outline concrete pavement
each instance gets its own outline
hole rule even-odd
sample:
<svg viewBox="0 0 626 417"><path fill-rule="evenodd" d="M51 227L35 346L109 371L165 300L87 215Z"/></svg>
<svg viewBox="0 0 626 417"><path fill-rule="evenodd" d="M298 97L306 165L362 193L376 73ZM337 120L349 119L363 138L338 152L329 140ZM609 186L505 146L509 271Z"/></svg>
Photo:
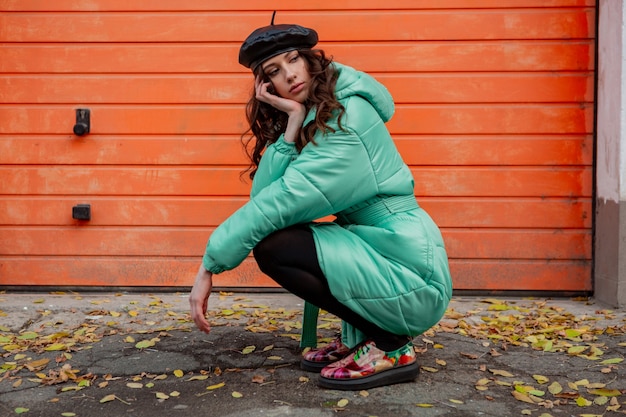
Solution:
<svg viewBox="0 0 626 417"><path fill-rule="evenodd" d="M191 413L207 416L508 416L562 416L625 415L626 406L626 311L613 311L590 300L554 299L517 299L498 297L454 297L446 316L434 330L413 339L422 371L415 382L357 392L327 390L316 387L316 375L299 370L298 339L302 302L290 294L214 293L210 300L209 317L214 329L209 336L196 331L189 319L186 293L0 293L0 416L173 416ZM321 341L332 339L340 327L337 319L325 313L319 320Z"/></svg>

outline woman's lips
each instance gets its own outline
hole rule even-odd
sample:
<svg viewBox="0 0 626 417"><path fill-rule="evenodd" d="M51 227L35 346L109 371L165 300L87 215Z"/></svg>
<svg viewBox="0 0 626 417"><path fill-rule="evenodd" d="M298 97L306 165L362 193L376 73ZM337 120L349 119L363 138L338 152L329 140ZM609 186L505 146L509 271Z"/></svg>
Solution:
<svg viewBox="0 0 626 417"><path fill-rule="evenodd" d="M304 85L304 82L300 82L302 83L298 83L294 85L293 85L289 91L291 92L289 93L297 93L301 91Z"/></svg>

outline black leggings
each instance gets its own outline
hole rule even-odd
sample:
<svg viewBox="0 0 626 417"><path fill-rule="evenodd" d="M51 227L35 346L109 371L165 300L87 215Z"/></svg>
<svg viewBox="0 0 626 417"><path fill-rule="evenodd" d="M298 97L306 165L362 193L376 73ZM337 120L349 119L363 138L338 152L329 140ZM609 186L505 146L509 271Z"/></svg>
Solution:
<svg viewBox="0 0 626 417"><path fill-rule="evenodd" d="M386 351L394 350L405 345L410 339L406 336L396 335L385 330L362 317L340 302L332 295L327 280L322 271L318 262L317 253L311 229L306 225L297 225L273 233L260 242L253 251L256 260L262 272L266 274L284 288L299 297L335 315L363 332L368 338L372 338L376 343L378 347Z"/></svg>

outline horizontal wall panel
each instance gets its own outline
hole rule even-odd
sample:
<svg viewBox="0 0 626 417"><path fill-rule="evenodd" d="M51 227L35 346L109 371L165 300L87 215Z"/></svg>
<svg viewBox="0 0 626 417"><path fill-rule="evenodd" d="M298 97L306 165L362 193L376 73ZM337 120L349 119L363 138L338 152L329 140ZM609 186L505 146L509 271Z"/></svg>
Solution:
<svg viewBox="0 0 626 417"><path fill-rule="evenodd" d="M480 105L471 106L455 105L418 105L402 107L398 106L396 114L388 124L391 134L431 133L442 134L531 134L554 133L562 134L579 133L591 133L593 129L593 106L581 105L576 106L564 105L538 105L530 106L494 105L490 106Z"/></svg>
<svg viewBox="0 0 626 417"><path fill-rule="evenodd" d="M80 164L117 165L121 164L138 165L228 165L247 166L248 160L239 136L107 136L91 135L85 139L72 136L34 136L0 135L0 164ZM517 136L496 135L488 136L413 136L395 135L394 140L406 163L410 165L432 166L467 165L591 165L593 157L593 138L585 135Z"/></svg>
<svg viewBox="0 0 626 417"><path fill-rule="evenodd" d="M453 168L426 168L412 169L415 180L415 193L418 197L427 196L453 196L514 197L518 196L529 197L591 197L592 189L591 168L555 168L548 170L537 168Z"/></svg>
<svg viewBox="0 0 626 417"><path fill-rule="evenodd" d="M53 227L39 228L18 228L4 227L0 228L0 253L7 255L20 255L24 253L39 256L159 256L165 254L169 256L202 256L205 244L210 235L210 230L191 230L183 228L109 228L87 227L78 225L73 228L57 228ZM468 230L447 229L442 231L450 258L489 259L507 258L524 259L590 259L590 233L586 231L548 231L527 229L523 230Z"/></svg>
<svg viewBox="0 0 626 417"><path fill-rule="evenodd" d="M180 286L191 287L199 264L198 259L162 258L101 258L73 257L69 259L59 257L47 258L33 257L28 259L4 257L0 259L0 276L2 285L25 286L48 286L53 285L76 286L123 287L131 285L139 287ZM527 290L531 288L535 291L592 291L588 273L591 261L511 261L505 260L477 261L457 260L451 259L450 266L455 290L474 290L478 288L488 288L498 291ZM278 287L275 283L265 275L259 272L255 262L248 260L235 270L214 276L214 285L229 287ZM25 269L33 272L26 275L21 274Z"/></svg>
<svg viewBox="0 0 626 417"><path fill-rule="evenodd" d="M251 96L253 79L249 74L207 75L152 75L146 76L96 75L26 75L0 76L0 103L82 103L99 104L118 103L151 104L173 103L188 104L242 104L241 109ZM593 73L567 73L557 77L548 73L506 73L500 74L452 73L446 74L434 73L382 74L373 75L388 88L396 104L415 103L553 103L593 101Z"/></svg>
<svg viewBox="0 0 626 417"><path fill-rule="evenodd" d="M122 103L152 104L173 103L187 104L192 103L241 104L242 111L253 90L253 78L251 74L209 74L192 76L163 74L155 75L73 75L56 74L52 75L20 75L0 76L0 103L88 103L92 104L111 103L117 104ZM580 82L584 77L575 77L578 81L563 87L583 88Z"/></svg>
<svg viewBox="0 0 626 417"><path fill-rule="evenodd" d="M26 196L0 199L0 225L76 226L81 223L71 218L72 207L77 204L91 204L92 216L88 226L165 226L169 227L216 226L246 202L247 198L202 197L194 198L172 197L168 198L148 197L143 198L133 197L124 198L87 196L82 197L59 197L51 198ZM419 199L419 205L428 212L442 228L555 228L563 229L576 228L590 228L592 219L591 199L545 198L510 199L502 198L441 198L425 197Z"/></svg>
<svg viewBox="0 0 626 417"><path fill-rule="evenodd" d="M56 0L52 3L47 0L4 0L1 5L0 10L23 11L92 11L96 12L113 11L129 11L133 12L150 11L179 11L183 10L194 11L209 9L223 11L249 11L264 10L268 12L275 10L320 10L319 0L300 0L296 3L292 0L274 0L270 3L262 2L258 0L239 0L235 3L231 2L198 0L187 0L183 2L173 2L169 0L152 0L148 3L143 0L103 0L88 2L77 2L73 0ZM379 0L344 0L340 2L325 2L323 10L364 10L397 9L401 10L422 9L468 9L468 0L410 0L396 0L382 4ZM504 4L509 8L517 8L595 6L595 0L509 0L505 3L501 0L472 0L470 9L479 8L501 8Z"/></svg>
<svg viewBox="0 0 626 417"><path fill-rule="evenodd" d="M441 228L540 228L553 229L584 228L588 229L592 227L593 212L590 198L557 199L547 198L538 199L476 198L446 198L422 197L418 199L419 205L427 211Z"/></svg>
<svg viewBox="0 0 626 417"><path fill-rule="evenodd" d="M564 230L536 231L527 229L519 230L468 230L446 229L442 231L446 245L447 252L450 258L481 259L542 259L557 260L570 259L587 260L591 259L591 235L588 231L572 230Z"/></svg>
<svg viewBox="0 0 626 417"><path fill-rule="evenodd" d="M29 195L129 195L248 196L250 186L240 178L240 168L211 168L123 167L100 168L73 166L33 167L0 167L0 194ZM490 168L450 167L446 168L413 168L416 196L422 196L545 197L590 197L592 188L590 168L581 167L563 168L510 168L494 167Z"/></svg>
<svg viewBox="0 0 626 417"><path fill-rule="evenodd" d="M395 115L388 124L391 134L587 134L593 131L593 105L549 105L501 105L497 106L473 105L409 105L397 106ZM246 131L245 116L239 106L204 106L200 105L178 106L99 106L88 106L91 110L91 134L237 134ZM0 106L0 120L6 121L0 125L0 134L72 134L72 128L75 122L75 109L83 106L8 106Z"/></svg>
<svg viewBox="0 0 626 417"><path fill-rule="evenodd" d="M593 140L592 136L580 135L576 136L568 135L537 136L519 135L514 136L500 135L483 136L477 135L449 136L445 135L433 136L406 136L396 135L394 141L407 164L424 166L435 165L464 165L483 166L488 165L509 166L532 165L536 166L545 165L556 165L560 166L575 165L591 165L593 160Z"/></svg>
<svg viewBox="0 0 626 417"><path fill-rule="evenodd" d="M76 165L80 164L115 165L230 165L247 166L249 162L239 136L207 136L203 135L185 136L103 136L91 134L83 139L72 135L62 136L32 136L0 135L0 164L59 164Z"/></svg>
<svg viewBox="0 0 626 417"><path fill-rule="evenodd" d="M145 257L86 257L77 255L69 257L0 257L0 285L11 286L61 286L134 287L191 287L200 263L197 257L192 258L164 257L151 258ZM216 275L213 280L214 286L237 287L278 287L273 281L259 271L255 261L248 259L235 270ZM25 269L34 272L17 280Z"/></svg>
<svg viewBox="0 0 626 417"><path fill-rule="evenodd" d="M229 168L171 168L160 166L133 168L134 167L121 167L100 168L99 167L59 166L33 168L17 166L13 168L0 167L0 194L79 195L116 195L121 196L152 195L207 196L214 195L231 196L235 195L248 196L250 185L242 181L239 176L241 169Z"/></svg>
<svg viewBox="0 0 626 417"><path fill-rule="evenodd" d="M592 9L565 10L553 9L503 9L497 10L468 9L461 14L457 9L448 12L421 10L374 10L365 12L327 11L280 11L277 16L276 23L288 23L297 22L301 25L315 28L322 41L331 38L340 41L438 40L505 39L536 39L587 38L593 26L594 14ZM242 13L208 12L191 12L159 13L109 13L105 14L77 13L6 14L0 16L0 42L110 42L237 42L246 38L254 27L269 23L267 12ZM386 30L372 30L373 27L384 27ZM154 28L169 28L163 31Z"/></svg>
<svg viewBox="0 0 626 417"><path fill-rule="evenodd" d="M326 44L322 42L318 46L329 51L336 60L368 72L479 71L588 71L593 64L594 52L593 41L560 42L556 41L464 41L460 42L342 43ZM162 73L249 72L238 63L239 43L229 45L208 43L171 45L153 44L52 44L47 45L31 44L5 44L0 50L0 73Z"/></svg>
<svg viewBox="0 0 626 417"><path fill-rule="evenodd" d="M581 292L594 290L589 275L589 270L591 266L591 261L538 261L534 262L510 260L487 261L475 260L450 260L450 266L454 288L458 290L473 290L477 288L489 288L495 291L502 291L501 295L509 291L533 289L530 291L553 291L557 293L565 291Z"/></svg>

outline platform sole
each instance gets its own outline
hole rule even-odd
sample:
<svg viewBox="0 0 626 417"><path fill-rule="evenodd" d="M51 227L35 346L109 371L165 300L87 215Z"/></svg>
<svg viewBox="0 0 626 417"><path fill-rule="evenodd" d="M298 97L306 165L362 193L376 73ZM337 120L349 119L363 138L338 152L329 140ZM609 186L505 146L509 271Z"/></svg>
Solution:
<svg viewBox="0 0 626 417"><path fill-rule="evenodd" d="M377 373L362 378L346 379L334 379L321 376L318 381L318 385L324 388L339 390L363 390L388 385L412 381L416 379L419 373L419 366L416 360L416 362Z"/></svg>
<svg viewBox="0 0 626 417"><path fill-rule="evenodd" d="M302 359L300 363L300 367L301 369L309 372L320 373L323 368L329 365L334 362L317 362L309 361L305 359Z"/></svg>

